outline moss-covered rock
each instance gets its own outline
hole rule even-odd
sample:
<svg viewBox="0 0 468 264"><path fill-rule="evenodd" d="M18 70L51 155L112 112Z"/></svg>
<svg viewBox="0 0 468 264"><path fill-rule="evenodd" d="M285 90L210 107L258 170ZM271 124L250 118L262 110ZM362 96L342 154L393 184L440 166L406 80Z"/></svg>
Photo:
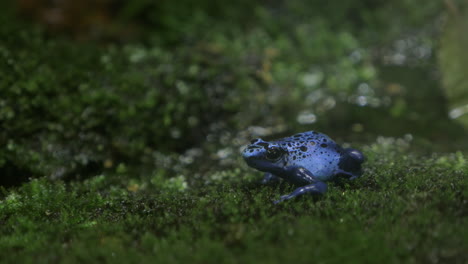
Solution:
<svg viewBox="0 0 468 264"><path fill-rule="evenodd" d="M279 195L294 188L288 185L264 186L260 184L261 175L245 167L234 170L218 171L210 183L183 189L175 189L173 183L161 179L156 183L150 176L135 182L134 176L121 169L120 174L107 174L80 181L65 182L36 179L16 189L2 190L0 204L0 257L4 263L40 261L70 262L93 261L151 262L155 261L180 263L185 261L227 263L239 262L282 263L286 260L309 264L311 258L317 261L350 261L359 263L378 260L384 263L405 262L426 262L436 260L441 262L462 263L466 260L467 231L459 226L466 226L466 216L468 159L466 152L420 154L410 138L381 138L373 143L361 147L368 158L363 176L355 181L340 185L331 183L328 193L320 197L303 197L276 205L272 203Z"/></svg>
<svg viewBox="0 0 468 264"><path fill-rule="evenodd" d="M307 51L309 44L314 46L329 45L334 41L324 25L318 24L317 30L311 24L300 28L288 38L271 37L261 28L248 31L246 36L234 37L215 32L199 40L193 40L171 47L154 43L99 46L92 43L77 44L60 38L51 38L40 28L23 28L25 24L12 18L1 26L1 36L7 36L0 46L1 70L5 76L1 81L2 92L0 121L5 129L1 131L0 139L5 148L0 150L0 165L5 178L21 178L44 175L54 178L61 178L68 175L77 178L113 168L122 161L128 164L152 164L152 152L179 152L202 145L210 137L219 138L223 131L241 131L253 124L267 126L283 126L296 123L296 115L305 109L321 108L326 97L313 95L323 83L333 91L351 94L350 86L360 81L371 81L374 77L372 67L367 60L355 62L346 57L332 62L322 70L316 65L325 58L333 56L337 58L359 47L352 35L343 32L334 44L339 49L329 52L307 52L305 61L295 46L294 39L300 40L300 51ZM347 78L323 77L327 72L336 73L347 72ZM309 35L310 30L317 31L318 38Z"/></svg>

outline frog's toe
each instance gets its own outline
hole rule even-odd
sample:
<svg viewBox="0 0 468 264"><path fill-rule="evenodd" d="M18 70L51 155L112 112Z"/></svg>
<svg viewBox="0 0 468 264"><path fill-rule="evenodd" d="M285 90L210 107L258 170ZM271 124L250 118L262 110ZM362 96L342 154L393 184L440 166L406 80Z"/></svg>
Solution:
<svg viewBox="0 0 468 264"><path fill-rule="evenodd" d="M328 185L323 182L317 182L306 186L300 187L296 189L290 194L281 196L280 199L274 202L276 204L285 200L288 200L295 197L306 194L322 194L326 192L327 190L327 186Z"/></svg>
<svg viewBox="0 0 468 264"><path fill-rule="evenodd" d="M280 197L281 198L273 202L275 204L277 204L283 201L288 200L292 198L291 195L284 195Z"/></svg>
<svg viewBox="0 0 468 264"><path fill-rule="evenodd" d="M339 169L335 172L338 174L342 175L346 178L350 180L353 180L361 176L361 175L360 171L359 173L355 173L349 172Z"/></svg>

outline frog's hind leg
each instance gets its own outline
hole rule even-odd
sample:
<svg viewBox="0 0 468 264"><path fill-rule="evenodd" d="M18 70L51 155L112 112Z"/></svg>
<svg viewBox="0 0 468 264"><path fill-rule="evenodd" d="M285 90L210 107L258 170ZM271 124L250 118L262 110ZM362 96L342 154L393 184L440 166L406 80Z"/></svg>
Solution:
<svg viewBox="0 0 468 264"><path fill-rule="evenodd" d="M348 156L356 162L360 164L364 162L366 159L363 153L358 150L351 148L346 148L345 151Z"/></svg>
<svg viewBox="0 0 468 264"><path fill-rule="evenodd" d="M274 204L277 204L285 200L288 200L301 195L308 194L322 194L326 192L327 190L327 184L319 181L312 184L297 188L290 194L281 196L279 200L275 201Z"/></svg>
<svg viewBox="0 0 468 264"><path fill-rule="evenodd" d="M265 175L262 181L262 185L263 184L275 183L278 182L280 178L271 173L265 173Z"/></svg>

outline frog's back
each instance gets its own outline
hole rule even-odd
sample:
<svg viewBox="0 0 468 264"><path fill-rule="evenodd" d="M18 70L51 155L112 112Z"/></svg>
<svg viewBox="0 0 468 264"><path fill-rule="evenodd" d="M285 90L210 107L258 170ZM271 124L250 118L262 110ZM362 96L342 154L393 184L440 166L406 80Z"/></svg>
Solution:
<svg viewBox="0 0 468 264"><path fill-rule="evenodd" d="M276 141L282 148L287 150L288 154L287 158L285 160L288 166L300 166L306 168L315 176L321 180L328 180L336 174L336 169L338 166L343 149L327 136L321 133L313 131L308 131L284 138Z"/></svg>

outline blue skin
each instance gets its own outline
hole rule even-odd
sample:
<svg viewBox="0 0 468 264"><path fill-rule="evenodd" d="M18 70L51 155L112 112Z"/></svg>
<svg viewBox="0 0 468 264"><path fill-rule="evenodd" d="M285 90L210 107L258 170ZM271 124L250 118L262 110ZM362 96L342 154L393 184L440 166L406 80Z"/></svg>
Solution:
<svg viewBox="0 0 468 264"><path fill-rule="evenodd" d="M324 194L327 190L327 184L324 182L332 180L342 177L354 179L361 175L361 165L365 160L364 156L360 151L350 148L345 149L337 144L326 135L313 131L310 131L273 141L268 142L261 139L254 139L243 152L243 157L249 166L266 173L262 182L267 183L281 179L301 187L299 187L290 194L281 196L279 200L274 202L277 203L305 194Z"/></svg>

